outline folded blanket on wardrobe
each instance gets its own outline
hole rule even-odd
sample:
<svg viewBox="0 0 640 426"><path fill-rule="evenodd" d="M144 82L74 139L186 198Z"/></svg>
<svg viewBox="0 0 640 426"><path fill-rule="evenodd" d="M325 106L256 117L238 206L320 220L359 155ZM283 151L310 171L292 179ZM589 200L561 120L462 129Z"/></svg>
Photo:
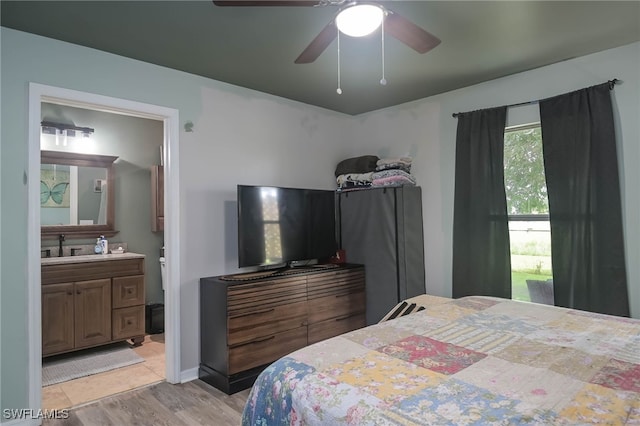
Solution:
<svg viewBox="0 0 640 426"><path fill-rule="evenodd" d="M381 171L385 170L394 169L405 171L405 172L410 173L411 169L411 164L407 165L406 163L400 162L392 162L394 163L381 164L376 167L376 171Z"/></svg>
<svg viewBox="0 0 640 426"><path fill-rule="evenodd" d="M370 188L372 184L372 182L354 182L348 181L341 185L339 185L338 189L351 189L356 188L361 189L366 188Z"/></svg>
<svg viewBox="0 0 640 426"><path fill-rule="evenodd" d="M375 178L371 184L371 187L379 187L400 186L415 186L416 182L403 176L396 175L398 176L392 176L376 179Z"/></svg>
<svg viewBox="0 0 640 426"><path fill-rule="evenodd" d="M359 173L365 173L375 171L377 161L379 160L379 156L368 155L356 157L343 160L336 166L335 175L337 177L342 174Z"/></svg>
<svg viewBox="0 0 640 426"><path fill-rule="evenodd" d="M406 165L411 166L412 162L412 161L411 157L400 157L398 158L388 158L380 159L376 162L376 166L379 166L394 163L401 163Z"/></svg>
<svg viewBox="0 0 640 426"><path fill-rule="evenodd" d="M384 178L396 176L400 176L414 183L415 185L416 181L415 178L410 174L402 170L394 169L385 170L376 172L372 174L372 179L373 181Z"/></svg>
<svg viewBox="0 0 640 426"><path fill-rule="evenodd" d="M370 183L373 179L373 172L366 173L354 173L342 174L338 176L336 180L338 185L342 185L347 182L366 182Z"/></svg>

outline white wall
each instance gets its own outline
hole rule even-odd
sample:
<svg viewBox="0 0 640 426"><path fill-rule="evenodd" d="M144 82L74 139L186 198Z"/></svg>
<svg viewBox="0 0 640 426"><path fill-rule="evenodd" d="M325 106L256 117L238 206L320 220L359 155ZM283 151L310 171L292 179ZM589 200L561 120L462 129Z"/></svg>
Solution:
<svg viewBox="0 0 640 426"><path fill-rule="evenodd" d="M1 261L0 358L1 408L19 408L27 405L27 349L25 336L27 324L26 261L28 156L27 151L27 101L29 81L179 109L181 123L193 122L193 133L181 132L179 142L180 197L181 271L181 369L188 370L197 367L199 360L199 313L198 280L202 277L237 271L234 222L236 185L240 183L283 185L328 189L334 188L333 171L337 162L347 155L346 141L341 136L348 131L348 116L162 67L9 29L1 28L2 95L1 121L0 191L2 240L0 244Z"/></svg>
<svg viewBox="0 0 640 426"><path fill-rule="evenodd" d="M426 288L428 293L443 296L451 296L452 242L456 121L452 113L461 112L546 98L619 78L623 82L613 90L614 111L618 114L616 128L619 151L628 278L632 317L640 318L640 215L640 119L640 42L533 70L356 117L352 131L356 139L351 149L359 155L370 153L398 156L410 153L414 156L412 172L423 189L423 204L425 247ZM525 106L508 109L508 125L529 123L539 121L538 106Z"/></svg>
<svg viewBox="0 0 640 426"><path fill-rule="evenodd" d="M0 183L1 223L1 341L1 407L21 408L27 404L26 317L26 270L27 106L28 82L35 82L179 109L181 123L192 120L195 131L180 133L181 275L181 350L183 371L197 367L199 357L198 284L199 277L235 272L237 257L235 234L235 184L266 184L330 189L335 186L333 172L338 161L350 156L373 153L382 156L413 155L415 175L423 188L426 271L428 293L447 296L451 294L451 256L454 162L456 121L451 113L547 97L595 84L617 77L625 82L614 90L623 158L623 190L629 276L633 316L640 317L640 216L639 120L639 43L614 49L354 118L287 100L130 59L29 34L1 28L2 82Z"/></svg>

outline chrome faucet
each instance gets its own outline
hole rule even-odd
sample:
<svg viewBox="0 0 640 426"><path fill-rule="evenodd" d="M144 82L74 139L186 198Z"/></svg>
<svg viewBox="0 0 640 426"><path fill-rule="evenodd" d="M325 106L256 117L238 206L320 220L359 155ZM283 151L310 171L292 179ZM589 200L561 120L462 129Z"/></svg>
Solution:
<svg viewBox="0 0 640 426"><path fill-rule="evenodd" d="M64 234L60 234L58 238L59 242L59 252L58 257L63 257L63 241L65 240L65 236Z"/></svg>

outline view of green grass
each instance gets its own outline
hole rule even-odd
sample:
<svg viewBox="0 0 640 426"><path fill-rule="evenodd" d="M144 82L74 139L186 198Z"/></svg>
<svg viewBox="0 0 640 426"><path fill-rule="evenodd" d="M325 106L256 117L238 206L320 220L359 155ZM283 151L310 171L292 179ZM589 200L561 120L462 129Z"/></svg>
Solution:
<svg viewBox="0 0 640 426"><path fill-rule="evenodd" d="M511 259L512 275L512 297L514 300L531 301L526 283L526 279L535 280L546 280L552 278L550 233L548 229L548 223L539 222L537 223L514 223L510 224Z"/></svg>
<svg viewBox="0 0 640 426"><path fill-rule="evenodd" d="M527 279L536 280L547 280L553 277L549 274L537 274L528 272L512 271L512 299L515 300L526 301L530 301L530 297L528 291L526 281Z"/></svg>

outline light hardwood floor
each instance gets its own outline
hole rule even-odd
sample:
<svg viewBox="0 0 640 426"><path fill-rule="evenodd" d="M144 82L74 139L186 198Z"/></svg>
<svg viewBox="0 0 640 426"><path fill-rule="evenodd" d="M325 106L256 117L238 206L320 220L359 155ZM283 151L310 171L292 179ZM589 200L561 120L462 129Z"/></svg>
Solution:
<svg viewBox="0 0 640 426"><path fill-rule="evenodd" d="M42 425L69 426L84 426L115 425L166 426L201 425L214 426L239 425L243 408L249 394L249 389L242 391L230 396L199 380L175 385L164 382L112 396L90 404L70 410L68 420L45 420Z"/></svg>

